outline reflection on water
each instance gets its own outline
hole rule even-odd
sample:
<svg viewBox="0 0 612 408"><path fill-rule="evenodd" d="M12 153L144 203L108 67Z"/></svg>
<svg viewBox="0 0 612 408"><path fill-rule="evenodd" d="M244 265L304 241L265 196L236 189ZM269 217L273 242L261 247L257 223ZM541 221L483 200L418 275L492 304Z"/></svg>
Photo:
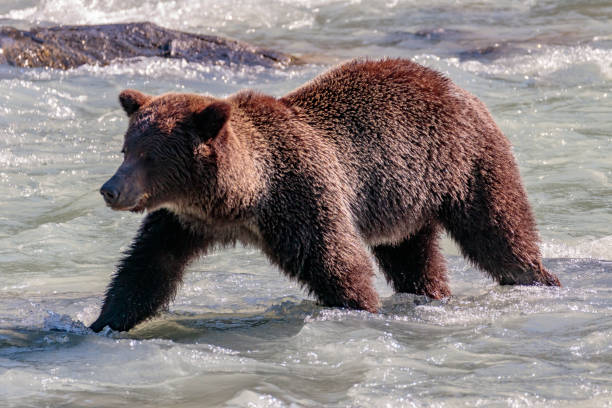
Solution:
<svg viewBox="0 0 612 408"><path fill-rule="evenodd" d="M481 2L352 1L320 0L281 1L274 7L260 0L225 2L175 0L169 1L10 0L0 3L0 22L24 28L34 23L94 23L147 20L172 28L230 36L301 55L312 63L286 70L198 65L160 59L123 60L106 67L86 66L64 72L0 68L0 406L240 406L265 407L306 406L396 406L433 407L474 406L605 406L612 401L612 235L611 186L612 36L608 33L612 7L604 2L506 1L489 4ZM96 191L118 165L126 120L115 98L127 86L154 94L171 91L196 92L225 96L246 87L281 96L343 58L365 56L405 56L439 70L484 100L512 143L539 225L546 266L561 278L563 288L499 287L465 262L447 238L442 245L448 257L453 297L438 302L411 295L394 295L379 275L375 284L384 301L380 314L325 308L308 299L298 285L279 274L257 250L240 247L211 255L191 267L173 305L158 317L127 333L104 332L96 336L86 326L97 317L103 292L118 259L131 240L142 216L112 212L104 206Z"/></svg>

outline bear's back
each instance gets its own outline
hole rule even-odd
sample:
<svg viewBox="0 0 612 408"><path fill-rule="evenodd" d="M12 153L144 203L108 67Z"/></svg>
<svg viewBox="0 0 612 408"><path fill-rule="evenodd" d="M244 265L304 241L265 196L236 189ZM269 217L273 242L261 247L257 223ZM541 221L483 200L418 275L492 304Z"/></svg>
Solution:
<svg viewBox="0 0 612 408"><path fill-rule="evenodd" d="M354 60L327 72L282 98L285 103L302 109L311 125L317 128L329 128L337 132L339 126L346 129L351 135L359 137L372 126L377 126L379 134L385 127L384 119L404 121L409 118L423 120L425 115L436 117L442 108L447 110L448 95L452 90L452 82L438 72L407 60L399 59L387 59L382 61ZM377 118L379 123L373 123Z"/></svg>
<svg viewBox="0 0 612 408"><path fill-rule="evenodd" d="M407 60L387 59L380 61L352 61L322 75L281 99L286 104L294 107L298 117L316 130L333 145L351 183L354 195L351 199L352 211L356 216L361 231L368 235L377 231L387 235L402 222L397 219L403 217L405 224L416 225L427 216L426 212L440 204L445 196L462 194L452 190L464 184L457 180L467 176L471 168L474 148L473 139L468 133L469 121L462 118L463 112L471 110L468 93L455 86L450 80L437 72Z"/></svg>

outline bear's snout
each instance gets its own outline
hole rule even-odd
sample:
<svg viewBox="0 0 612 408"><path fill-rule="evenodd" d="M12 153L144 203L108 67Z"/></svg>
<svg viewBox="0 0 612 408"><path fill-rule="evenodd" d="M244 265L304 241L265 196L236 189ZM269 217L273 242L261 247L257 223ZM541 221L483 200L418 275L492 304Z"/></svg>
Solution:
<svg viewBox="0 0 612 408"><path fill-rule="evenodd" d="M148 196L144 194L137 181L132 177L126 177L125 174L116 174L100 188L100 193L103 197L107 206L114 210L127 211L143 211L144 201Z"/></svg>
<svg viewBox="0 0 612 408"><path fill-rule="evenodd" d="M116 204L120 196L120 192L115 183L113 179L110 179L101 187L100 192L104 199L107 205L112 206Z"/></svg>

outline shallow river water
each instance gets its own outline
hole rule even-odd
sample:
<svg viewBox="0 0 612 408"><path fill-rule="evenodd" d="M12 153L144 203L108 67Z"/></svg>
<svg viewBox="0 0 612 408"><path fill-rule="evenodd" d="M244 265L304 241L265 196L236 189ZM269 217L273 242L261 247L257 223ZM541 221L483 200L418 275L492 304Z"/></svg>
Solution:
<svg viewBox="0 0 612 408"><path fill-rule="evenodd" d="M210 66L158 59L117 62L107 67L86 66L67 71L0 67L0 406L105 407L115 406L234 407L612 407L612 2L592 0L416 1L255 0L221 1L54 0L0 1L0 24L26 28L35 24L76 24L150 20L170 28L227 36L300 55L308 64L285 69ZM319 307L254 249L240 247L215 253L191 266L178 296L167 312L127 333L104 332L97 335L85 328L97 317L104 290L122 250L128 245L143 216L107 210L97 190L121 162L119 151L127 121L116 100L120 90L129 87L152 93L183 91L226 96L246 86L280 96L342 60L359 56L405 56L441 71L485 101L513 146L539 226L546 266L561 278L563 288L500 287L464 261L448 238L443 243L450 270L452 297L439 302L411 295L394 295L380 276L375 283L384 300L380 314Z"/></svg>

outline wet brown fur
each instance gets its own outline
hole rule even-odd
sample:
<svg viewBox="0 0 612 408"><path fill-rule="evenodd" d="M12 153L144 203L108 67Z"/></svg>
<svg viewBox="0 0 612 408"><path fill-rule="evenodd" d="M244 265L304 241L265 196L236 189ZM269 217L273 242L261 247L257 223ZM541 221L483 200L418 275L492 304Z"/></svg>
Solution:
<svg viewBox="0 0 612 408"><path fill-rule="evenodd" d="M559 281L542 266L534 220L509 143L479 100L435 71L406 60L392 59L377 61L353 61L331 70L280 99L249 91L241 92L223 100L188 94L170 94L154 97L124 90L121 103L131 117L125 144L132 168L147 168L138 181L143 187L136 210L149 209L149 214L109 287L101 315L91 328L98 331L107 325L122 331L153 315L172 299L187 262L216 245L231 245L237 241L258 247L286 274L302 283L322 304L376 311L380 302L371 282L374 269L371 253L396 291L426 295L437 299L450 295L444 259L436 242L443 228L457 241L464 255L501 284L559 285ZM147 156L158 157L145 162Z"/></svg>

